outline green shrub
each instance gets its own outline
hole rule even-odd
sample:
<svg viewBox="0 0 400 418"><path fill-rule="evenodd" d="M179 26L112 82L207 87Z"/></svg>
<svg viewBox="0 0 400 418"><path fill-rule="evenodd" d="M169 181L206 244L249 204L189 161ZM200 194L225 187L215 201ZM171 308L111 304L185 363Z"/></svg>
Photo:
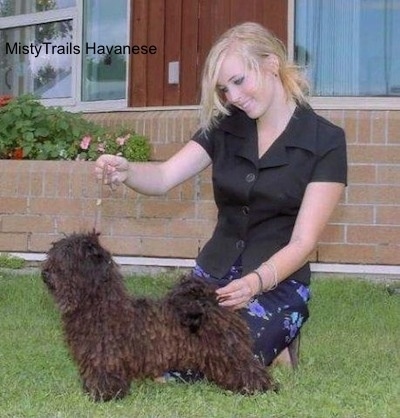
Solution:
<svg viewBox="0 0 400 418"><path fill-rule="evenodd" d="M126 129L117 131L105 128L100 125L85 119L81 113L73 113L64 110L60 107L44 106L33 95L23 95L9 101L0 108L0 158L17 158L43 160L96 160L100 154L106 153L123 155L131 161L147 161L150 156L150 146L146 138Z"/></svg>

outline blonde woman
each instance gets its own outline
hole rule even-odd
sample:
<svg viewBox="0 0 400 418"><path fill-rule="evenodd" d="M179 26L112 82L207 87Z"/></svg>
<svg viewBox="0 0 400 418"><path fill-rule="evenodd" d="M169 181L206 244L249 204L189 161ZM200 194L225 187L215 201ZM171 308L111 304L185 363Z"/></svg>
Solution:
<svg viewBox="0 0 400 418"><path fill-rule="evenodd" d="M346 144L343 130L317 115L307 103L308 85L298 68L288 62L283 44L265 28L255 23L244 23L230 29L219 38L210 51L203 70L200 129L184 147L169 159L161 164L147 163L130 163L118 156L104 155L97 160L96 167L97 178L102 178L105 167L106 183L122 184L148 196L163 194L211 165L215 200L218 208L218 217L214 232L198 256L193 274L217 285L220 304L230 309L239 310L248 323L254 340L254 352L267 366L295 339L308 317L310 270L308 260L341 196L347 180Z"/></svg>

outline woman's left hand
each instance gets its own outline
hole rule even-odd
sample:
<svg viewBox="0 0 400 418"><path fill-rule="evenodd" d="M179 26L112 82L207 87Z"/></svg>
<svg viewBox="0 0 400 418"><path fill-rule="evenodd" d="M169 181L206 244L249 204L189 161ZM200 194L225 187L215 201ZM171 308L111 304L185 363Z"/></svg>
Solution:
<svg viewBox="0 0 400 418"><path fill-rule="evenodd" d="M248 275L236 280L234 280L227 285L223 287L216 290L217 296L220 306L228 307L234 310L240 309L245 307L250 300L258 291L253 288L256 287L252 278L253 275L250 274Z"/></svg>

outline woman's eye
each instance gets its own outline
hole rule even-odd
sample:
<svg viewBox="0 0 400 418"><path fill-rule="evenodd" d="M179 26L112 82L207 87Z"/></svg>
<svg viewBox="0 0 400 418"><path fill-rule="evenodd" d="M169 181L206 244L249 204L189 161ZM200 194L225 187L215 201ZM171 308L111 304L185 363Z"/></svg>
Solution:
<svg viewBox="0 0 400 418"><path fill-rule="evenodd" d="M244 76L242 76L234 80L234 84L236 85L240 85L242 84L244 80Z"/></svg>

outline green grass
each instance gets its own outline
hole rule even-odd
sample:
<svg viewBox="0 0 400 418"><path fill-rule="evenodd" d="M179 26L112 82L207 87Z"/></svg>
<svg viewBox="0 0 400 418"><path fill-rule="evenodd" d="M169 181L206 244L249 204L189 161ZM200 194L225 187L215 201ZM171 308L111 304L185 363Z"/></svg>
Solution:
<svg viewBox="0 0 400 418"><path fill-rule="evenodd" d="M275 368L272 372L281 385L280 393L267 393L249 397L227 393L210 384L202 383L186 385L176 383L160 384L148 381L132 384L132 394L122 400L101 404L92 403L82 392L76 370L63 343L58 314L38 275L19 276L1 273L0 281L0 417L69 417L73 418L106 417L163 417L201 418L226 417L244 418L259 417L301 418L348 417L371 418L400 417L400 295L389 295L384 286L361 280L314 279L310 321L305 325L302 336L300 368L295 372L282 368ZM138 294L162 294L174 279L170 277L137 277L128 278L128 286Z"/></svg>

